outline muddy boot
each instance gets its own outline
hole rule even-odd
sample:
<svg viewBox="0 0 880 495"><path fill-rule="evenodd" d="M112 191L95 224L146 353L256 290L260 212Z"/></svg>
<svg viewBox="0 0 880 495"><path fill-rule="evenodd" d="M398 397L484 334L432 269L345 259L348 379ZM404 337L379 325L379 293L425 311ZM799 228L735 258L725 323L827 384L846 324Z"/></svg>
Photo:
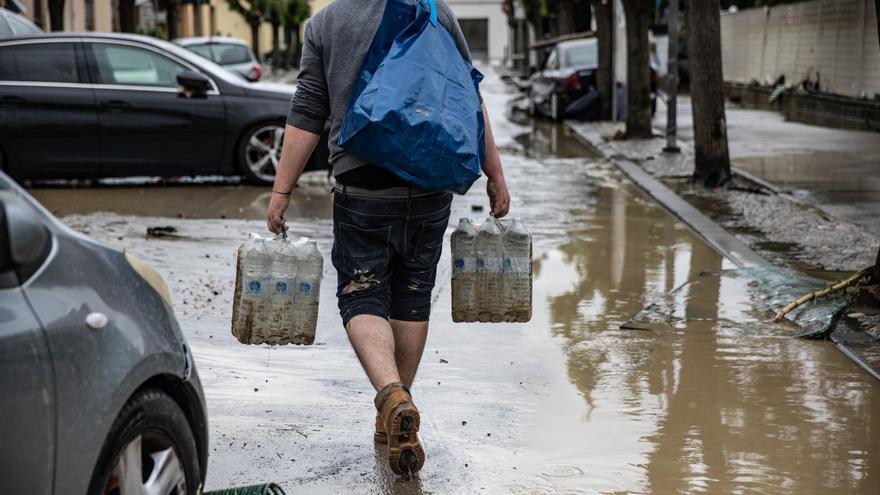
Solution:
<svg viewBox="0 0 880 495"><path fill-rule="evenodd" d="M378 444L387 444L388 442L387 436L384 423L379 415L376 416L376 421L374 437L374 442Z"/></svg>
<svg viewBox="0 0 880 495"><path fill-rule="evenodd" d="M388 460L392 471L399 475L410 475L419 471L424 463L425 455L417 434L420 422L419 412L415 406L407 389L401 383L397 382L388 385L378 392L375 399L375 403L382 423L384 424L388 446Z"/></svg>

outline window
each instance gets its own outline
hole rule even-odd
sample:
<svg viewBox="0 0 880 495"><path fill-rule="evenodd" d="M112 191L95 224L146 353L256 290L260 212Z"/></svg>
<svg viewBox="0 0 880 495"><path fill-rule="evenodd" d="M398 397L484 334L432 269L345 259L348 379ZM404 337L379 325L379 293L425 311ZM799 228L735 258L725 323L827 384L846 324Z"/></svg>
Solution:
<svg viewBox="0 0 880 495"><path fill-rule="evenodd" d="M550 53L546 61L545 66L546 70L555 70L559 69L558 49L554 48Z"/></svg>
<svg viewBox="0 0 880 495"><path fill-rule="evenodd" d="M21 34L38 34L39 30L29 23L22 20L13 16L7 16L6 18L12 30L12 34L16 35Z"/></svg>
<svg viewBox="0 0 880 495"><path fill-rule="evenodd" d="M596 67L598 64L597 45L594 43L571 47L566 53L567 66L574 67L579 67L583 66L588 67Z"/></svg>
<svg viewBox="0 0 880 495"><path fill-rule="evenodd" d="M194 45L186 46L187 49L220 65L227 65L253 62L253 58L248 47L243 45L226 43L210 43L212 44Z"/></svg>
<svg viewBox="0 0 880 495"><path fill-rule="evenodd" d="M79 83L74 44L69 42L43 42L39 43L0 46L0 80L13 81L71 83Z"/></svg>
<svg viewBox="0 0 880 495"><path fill-rule="evenodd" d="M176 77L180 72L185 71L186 67L164 56L153 51L133 46L104 43L92 43L91 48L95 57L101 84L108 84L163 87L176 88L177 84Z"/></svg>

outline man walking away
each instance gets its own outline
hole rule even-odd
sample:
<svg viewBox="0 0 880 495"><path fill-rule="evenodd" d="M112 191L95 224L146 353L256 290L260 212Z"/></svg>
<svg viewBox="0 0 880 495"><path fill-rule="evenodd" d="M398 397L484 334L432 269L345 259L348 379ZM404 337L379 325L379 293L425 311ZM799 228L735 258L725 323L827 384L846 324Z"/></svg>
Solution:
<svg viewBox="0 0 880 495"><path fill-rule="evenodd" d="M393 174L340 148L337 144L341 125L366 55L372 42L388 51L395 34L415 18L416 6L411 0L337 0L311 18L306 28L297 92L292 100L284 137L282 154L268 211L268 230L278 233L287 230L284 215L290 203L290 195L328 119L330 124L329 148L335 176L332 262L338 273L338 307L351 344L376 393L375 404L377 409L375 442L388 444L389 465L396 474L416 473L424 464L424 452L418 436L420 415L409 393L426 343L432 291L450 211L452 194L430 192L413 188ZM508 212L509 195L484 104L485 138L485 161L482 169L488 178L487 192L493 214L500 218ZM469 52L457 20L443 0L435 0L440 24L451 34L463 58L470 61Z"/></svg>

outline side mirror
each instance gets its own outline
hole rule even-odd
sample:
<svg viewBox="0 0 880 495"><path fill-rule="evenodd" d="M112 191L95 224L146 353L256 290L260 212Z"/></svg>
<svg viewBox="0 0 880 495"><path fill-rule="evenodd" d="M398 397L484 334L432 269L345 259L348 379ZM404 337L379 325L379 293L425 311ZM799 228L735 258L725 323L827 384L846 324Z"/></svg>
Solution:
<svg viewBox="0 0 880 495"><path fill-rule="evenodd" d="M208 77L201 73L189 70L184 70L177 75L176 79L178 84L184 91L183 95L190 98L195 97L205 98L207 94L207 92L211 87L211 83Z"/></svg>
<svg viewBox="0 0 880 495"><path fill-rule="evenodd" d="M41 218L23 203L21 199L12 194L1 194L0 199L0 287L4 279L3 275L11 271L16 271L22 279L37 269L39 263L46 255L51 244L51 238L47 227L42 223Z"/></svg>

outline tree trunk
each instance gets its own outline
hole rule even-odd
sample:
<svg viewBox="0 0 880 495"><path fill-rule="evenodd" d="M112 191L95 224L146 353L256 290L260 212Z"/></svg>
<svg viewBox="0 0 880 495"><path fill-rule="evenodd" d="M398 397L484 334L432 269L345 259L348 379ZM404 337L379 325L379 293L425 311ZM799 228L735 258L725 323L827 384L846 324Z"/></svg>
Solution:
<svg viewBox="0 0 880 495"><path fill-rule="evenodd" d="M64 31L64 10L65 0L48 0L48 6L50 26L51 31Z"/></svg>
<svg viewBox="0 0 880 495"><path fill-rule="evenodd" d="M255 21L249 21L249 25L251 30L251 46L257 58L258 62L262 63L262 55L260 51L259 36L260 24L259 20Z"/></svg>
<svg viewBox="0 0 880 495"><path fill-rule="evenodd" d="M730 168L726 127L721 59L720 30L720 0L689 1L688 10L688 49L695 152L695 166L693 180L706 187L713 188L726 184L730 179Z"/></svg>
<svg viewBox="0 0 880 495"><path fill-rule="evenodd" d="M652 137L651 122L650 77L648 23L649 25L650 3L643 0L623 0L626 22L627 54L627 97L626 138L648 138Z"/></svg>
<svg viewBox="0 0 880 495"><path fill-rule="evenodd" d="M136 29L136 19L135 0L119 0L118 3L119 23L120 31L126 33L134 33Z"/></svg>
<svg viewBox="0 0 880 495"><path fill-rule="evenodd" d="M45 31L45 25L43 9L43 0L34 0L34 23L39 27Z"/></svg>
<svg viewBox="0 0 880 495"><path fill-rule="evenodd" d="M166 23L168 38L169 40L173 40L179 37L179 30L178 5L170 3L167 3L166 8Z"/></svg>
<svg viewBox="0 0 880 495"><path fill-rule="evenodd" d="M574 33L575 31L574 9L573 0L556 0L556 15L555 19L556 31L555 36L559 36Z"/></svg>
<svg viewBox="0 0 880 495"><path fill-rule="evenodd" d="M283 55L282 54L281 68L286 70L291 68L291 63L294 40L293 36L294 36L292 28L288 26L284 26L283 31L286 44Z"/></svg>
<svg viewBox="0 0 880 495"><path fill-rule="evenodd" d="M596 4L598 57L597 82L597 90L600 96L600 103L599 120L611 120L612 114L614 93L613 60L613 33L614 27L613 0L597 0Z"/></svg>
<svg viewBox="0 0 880 495"><path fill-rule="evenodd" d="M272 65L273 69L278 69L281 65L281 55L279 33L280 23L274 22L270 25L272 25Z"/></svg>

